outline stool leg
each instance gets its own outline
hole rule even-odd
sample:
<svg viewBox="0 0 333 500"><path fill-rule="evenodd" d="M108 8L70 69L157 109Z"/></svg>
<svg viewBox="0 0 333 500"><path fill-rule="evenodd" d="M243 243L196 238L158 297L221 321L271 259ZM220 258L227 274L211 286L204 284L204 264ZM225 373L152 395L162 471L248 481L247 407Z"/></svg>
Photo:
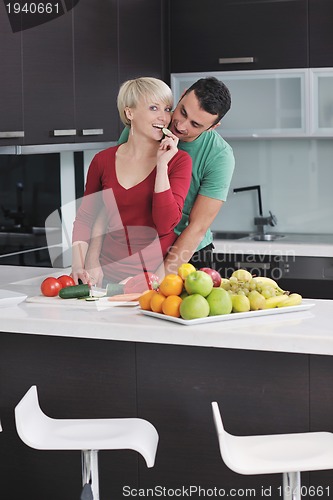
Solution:
<svg viewBox="0 0 333 500"><path fill-rule="evenodd" d="M100 500L99 491L99 484L98 461L98 450L82 450L81 454L82 460L82 479L83 487L86 483L90 483L93 495L93 500Z"/></svg>
<svg viewBox="0 0 333 500"><path fill-rule="evenodd" d="M301 489L300 472L289 472L287 473L283 473L283 500L301 500Z"/></svg>

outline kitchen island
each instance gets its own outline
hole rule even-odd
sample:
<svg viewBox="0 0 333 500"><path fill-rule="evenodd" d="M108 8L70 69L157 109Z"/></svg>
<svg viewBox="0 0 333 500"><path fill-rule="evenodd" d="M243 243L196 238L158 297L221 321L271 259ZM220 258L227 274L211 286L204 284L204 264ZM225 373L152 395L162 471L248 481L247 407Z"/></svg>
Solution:
<svg viewBox="0 0 333 500"><path fill-rule="evenodd" d="M270 498L281 498L281 476L239 476L228 469L221 460L211 414L210 402L216 400L220 403L227 430L235 435L323 430L333 431L333 300L313 300L315 306L305 311L255 318L204 324L189 327L144 316L135 308L124 307L101 309L92 303L76 307L65 303L51 305L23 302L17 306L0 308L0 367L1 373L0 416L3 427L1 438L1 465L8 498L15 500L25 493L38 500L79 497L80 481L80 456L74 452L44 452L28 449L17 437L14 420L14 407L31 385L36 384L39 389L41 406L47 414L56 418L140 417L149 419L157 428L160 438L155 468L147 469L142 458L131 451L102 452L100 456L101 498L126 498L126 485L135 489L160 487L173 490L192 486L208 490L223 489L228 493L232 488L243 490L253 489L259 499L263 490L270 491ZM44 276L64 274L65 270L0 266L0 288L24 293L30 297L38 295L40 284ZM332 473L325 471L301 474L305 485L333 489ZM200 498L199 492L193 489L191 498Z"/></svg>

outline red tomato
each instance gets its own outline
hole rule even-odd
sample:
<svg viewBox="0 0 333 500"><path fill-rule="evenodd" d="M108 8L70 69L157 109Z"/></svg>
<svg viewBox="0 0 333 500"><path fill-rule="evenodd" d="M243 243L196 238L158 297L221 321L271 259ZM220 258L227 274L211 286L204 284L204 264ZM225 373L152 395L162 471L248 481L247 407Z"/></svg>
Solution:
<svg viewBox="0 0 333 500"><path fill-rule="evenodd" d="M51 277L45 278L41 285L41 291L44 296L51 297L57 296L62 287L61 283L59 282L57 278Z"/></svg>
<svg viewBox="0 0 333 500"><path fill-rule="evenodd" d="M61 276L57 278L60 283L62 286L62 288L65 288L70 286L74 286L75 284L75 283L72 277L68 275L61 275Z"/></svg>

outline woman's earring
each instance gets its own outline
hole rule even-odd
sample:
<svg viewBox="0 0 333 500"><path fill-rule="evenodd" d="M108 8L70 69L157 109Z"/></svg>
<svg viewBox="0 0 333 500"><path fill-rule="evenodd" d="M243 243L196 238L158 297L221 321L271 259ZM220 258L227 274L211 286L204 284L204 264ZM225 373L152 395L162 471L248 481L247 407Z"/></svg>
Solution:
<svg viewBox="0 0 333 500"><path fill-rule="evenodd" d="M131 124L131 134L133 137L134 133L134 126L132 122Z"/></svg>

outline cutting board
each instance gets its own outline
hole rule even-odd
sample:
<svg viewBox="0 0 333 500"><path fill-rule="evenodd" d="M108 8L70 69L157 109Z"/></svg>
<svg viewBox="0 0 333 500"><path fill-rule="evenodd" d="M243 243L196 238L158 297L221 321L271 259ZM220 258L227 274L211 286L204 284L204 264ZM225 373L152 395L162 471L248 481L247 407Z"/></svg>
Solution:
<svg viewBox="0 0 333 500"><path fill-rule="evenodd" d="M133 307L138 305L138 302L118 301L120 302L110 302L107 297L103 297L96 301L87 301L83 299L63 299L57 296L55 297L46 297L42 295L34 296L26 298L26 302L30 303L43 304L50 306L60 306L58 307L69 306L79 308L92 309L90 308L99 309L105 309L111 307Z"/></svg>

